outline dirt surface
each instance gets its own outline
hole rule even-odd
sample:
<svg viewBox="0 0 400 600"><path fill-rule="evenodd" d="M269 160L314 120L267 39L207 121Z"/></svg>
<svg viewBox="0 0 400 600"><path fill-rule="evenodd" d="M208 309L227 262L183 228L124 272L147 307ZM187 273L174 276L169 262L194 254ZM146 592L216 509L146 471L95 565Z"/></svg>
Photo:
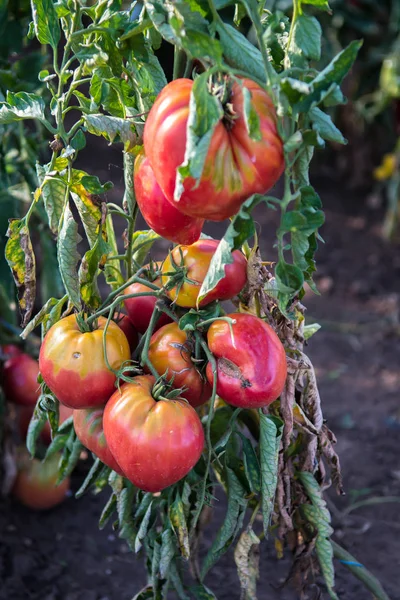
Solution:
<svg viewBox="0 0 400 600"><path fill-rule="evenodd" d="M365 193L359 197L328 179L315 182L326 207L327 221L322 233L326 243L319 248L317 279L323 296L307 295L307 322L319 321L323 328L310 341L308 351L317 369L325 419L337 435L347 495L342 499L330 492L329 500L336 531L335 538L381 579L391 600L400 600L400 525L398 504L383 500L400 495L400 463L398 450L400 427L400 322L400 255L398 246L385 244L379 237L380 212L365 208ZM59 508L41 514L31 512L8 499L0 503L0 600L130 600L146 581L142 561L129 553L126 544L117 538L110 528L100 532L97 528L97 521L107 497L103 493L76 501L71 497ZM272 543L262 545L259 600L295 600L298 596L291 587L279 588L287 575L289 562L276 560ZM239 585L231 554L227 554L210 573L206 582L220 600L239 600ZM368 600L372 596L337 562L337 592L341 600ZM264 258L272 259L276 215L256 215L263 229L262 244ZM123 173L116 162L98 174L102 178L121 182ZM222 501L217 507L211 529L216 528L225 514ZM375 497L380 499L376 504L357 507L346 515L355 502ZM211 226L207 232L216 235L225 228ZM121 198L122 190L118 187L112 195L114 201ZM309 599L319 598L317 590L311 589ZM204 542L205 549L210 542L209 535ZM82 474L73 480L76 487Z"/></svg>

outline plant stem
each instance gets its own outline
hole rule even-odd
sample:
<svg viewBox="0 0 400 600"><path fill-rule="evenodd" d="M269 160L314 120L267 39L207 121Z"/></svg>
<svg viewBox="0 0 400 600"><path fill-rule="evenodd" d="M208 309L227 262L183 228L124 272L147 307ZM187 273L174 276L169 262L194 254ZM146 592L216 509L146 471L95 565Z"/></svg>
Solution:
<svg viewBox="0 0 400 600"><path fill-rule="evenodd" d="M124 177L125 189L123 203L124 210L130 217L127 233L128 245L126 251L126 260L127 268L126 275L128 279L132 276L132 265L133 243L133 234L135 229L135 225L138 212L138 206L135 198L133 181L134 161L134 155L128 152L124 152L123 162L124 160Z"/></svg>
<svg viewBox="0 0 400 600"><path fill-rule="evenodd" d="M153 296L158 297L160 294L160 290L157 292L142 292L131 294L119 296L113 301L111 305L97 311L88 317L86 321L89 325L96 319L100 316L105 315L109 310L112 314L117 305L127 299L131 298L147 296Z"/></svg>
<svg viewBox="0 0 400 600"><path fill-rule="evenodd" d="M186 53L181 49L175 46L174 53L173 76L173 80L180 78L184 74L186 65Z"/></svg>
<svg viewBox="0 0 400 600"><path fill-rule="evenodd" d="M156 324L161 312L156 304L154 308L150 322L145 335L145 341L143 349L141 355L141 361L143 366L147 366L151 372L154 377L158 378L159 374L151 362L148 357L148 353L152 334Z"/></svg>

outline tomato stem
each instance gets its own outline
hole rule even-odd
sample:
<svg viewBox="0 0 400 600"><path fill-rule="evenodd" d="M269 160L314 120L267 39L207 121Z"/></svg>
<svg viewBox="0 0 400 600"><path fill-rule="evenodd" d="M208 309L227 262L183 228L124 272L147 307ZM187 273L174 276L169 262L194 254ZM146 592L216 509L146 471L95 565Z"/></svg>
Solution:
<svg viewBox="0 0 400 600"><path fill-rule="evenodd" d="M158 378L159 374L151 362L148 356L148 353L152 334L156 324L161 312L159 308L156 304L153 311L151 319L145 335L145 341L143 349L141 355L141 364L148 367L154 377Z"/></svg>

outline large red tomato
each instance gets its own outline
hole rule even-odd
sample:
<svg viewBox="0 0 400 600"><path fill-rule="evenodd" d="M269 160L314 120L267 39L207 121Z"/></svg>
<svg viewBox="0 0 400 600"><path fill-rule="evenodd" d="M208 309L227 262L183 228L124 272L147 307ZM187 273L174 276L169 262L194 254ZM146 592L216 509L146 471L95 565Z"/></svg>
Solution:
<svg viewBox="0 0 400 600"><path fill-rule="evenodd" d="M202 239L189 246L176 246L164 261L162 269L162 281L164 285L168 285L175 271L173 263L186 268L185 280L166 292L170 298L179 306L189 308L196 308L198 296L202 284L208 271L212 259L220 241L209 239ZM200 303L200 307L204 306L217 299L226 300L234 297L241 291L247 281L247 261L243 254L236 249L232 253L233 263L225 265L225 276L217 285Z"/></svg>
<svg viewBox="0 0 400 600"><path fill-rule="evenodd" d="M141 212L148 225L157 233L166 239L176 243L186 244L190 244L199 239L204 222L204 219L191 217L182 213L169 202L161 190L155 178L154 173L146 156L142 153L137 156L135 163L134 176L135 196Z"/></svg>
<svg viewBox="0 0 400 600"><path fill-rule="evenodd" d="M285 350L274 330L260 318L248 314L234 313L227 316L237 321L232 325L233 337L229 325L226 321L215 321L209 328L207 338L209 348L217 360L217 394L226 402L237 407L248 408L256 408L266 406L278 398L283 389L287 374L287 368ZM210 362L206 371L208 379L211 385L214 379Z"/></svg>
<svg viewBox="0 0 400 600"><path fill-rule="evenodd" d="M6 397L9 401L22 406L34 406L40 394L40 386L37 380L39 372L38 362L27 354L20 353L13 356L6 361L3 367L2 380L3 387Z"/></svg>
<svg viewBox="0 0 400 600"><path fill-rule="evenodd" d="M103 429L103 408L92 408L92 409L73 410L75 432L82 443L85 447L96 455L102 462L121 475L124 475L109 449L106 441Z"/></svg>
<svg viewBox="0 0 400 600"><path fill-rule="evenodd" d="M125 307L130 320L139 333L145 333L150 322L157 299L155 296L140 296L135 298L131 298L124 301ZM124 295L148 292L152 290L144 284L140 283L133 283L124 290ZM164 313L160 315L160 316L156 324L155 330L170 322L172 320ZM152 283L158 287L162 287L161 277L155 279ZM155 265L157 270L162 266L156 263ZM141 277L146 279L146 273Z"/></svg>
<svg viewBox="0 0 400 600"><path fill-rule="evenodd" d="M157 181L168 200L181 211L191 216L220 221L230 217L237 212L242 202L255 193L263 194L275 184L284 170L283 145L276 128L277 116L271 99L265 90L248 78L231 84L230 92L224 107L225 111L214 131L205 161L203 172L198 186L193 178L187 178L184 183L184 191L177 202L174 197L177 168L184 162L190 102L193 81L186 79L178 79L168 84L159 95L148 116L144 130L144 147ZM243 86L251 93L251 107L258 117L261 136L260 140L251 139L246 126Z"/></svg>
<svg viewBox="0 0 400 600"><path fill-rule="evenodd" d="M211 388L206 379L201 375L192 359L192 354L193 348L184 331L182 331L176 323L171 323L164 326L152 335L148 356L159 375L164 375L167 371L167 379L173 378L173 386L176 388L187 388L181 395L194 407L200 406L209 400L211 396Z"/></svg>
<svg viewBox="0 0 400 600"><path fill-rule="evenodd" d="M133 383L125 383L112 396L105 407L103 419L104 432L110 450L128 479L136 486L145 491L158 492L183 478L195 465L201 456L204 444L204 434L200 420L195 410L184 400L172 400L160 399L156 401L152 395L154 376L136 376Z"/></svg>
<svg viewBox="0 0 400 600"><path fill-rule="evenodd" d="M98 326L96 330L84 333L80 331L75 315L71 315L61 320L51 327L44 339L40 350L39 367L44 381L62 403L72 408L85 408L104 405L114 390L114 386L116 379L115 374L109 370L105 362L103 352L103 332L107 320L101 316L98 320ZM115 323L111 321L108 328L106 338L107 355L110 366L115 370L119 369L124 362L130 359L130 351L128 342L124 333Z"/></svg>
<svg viewBox="0 0 400 600"><path fill-rule="evenodd" d="M70 486L70 479L66 478L61 484L57 486L59 455L53 455L44 462L42 462L37 459L31 459L25 449L21 448L18 453L17 462L18 474L12 492L13 494L21 503L30 508L38 510L43 510L51 508L61 503L65 498Z"/></svg>
<svg viewBox="0 0 400 600"><path fill-rule="evenodd" d="M119 317L114 319L118 326L124 333L128 341L131 353L136 349L138 343L139 337L138 333L136 329L132 323L127 315L120 315Z"/></svg>

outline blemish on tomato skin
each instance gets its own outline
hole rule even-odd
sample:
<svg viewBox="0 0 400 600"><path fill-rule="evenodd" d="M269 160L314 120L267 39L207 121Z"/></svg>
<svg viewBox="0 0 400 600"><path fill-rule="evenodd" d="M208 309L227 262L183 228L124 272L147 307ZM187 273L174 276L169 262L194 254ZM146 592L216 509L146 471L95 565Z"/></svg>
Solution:
<svg viewBox="0 0 400 600"><path fill-rule="evenodd" d="M73 358L78 359L76 358L80 358L81 354L80 352L76 352L72 354Z"/></svg>

